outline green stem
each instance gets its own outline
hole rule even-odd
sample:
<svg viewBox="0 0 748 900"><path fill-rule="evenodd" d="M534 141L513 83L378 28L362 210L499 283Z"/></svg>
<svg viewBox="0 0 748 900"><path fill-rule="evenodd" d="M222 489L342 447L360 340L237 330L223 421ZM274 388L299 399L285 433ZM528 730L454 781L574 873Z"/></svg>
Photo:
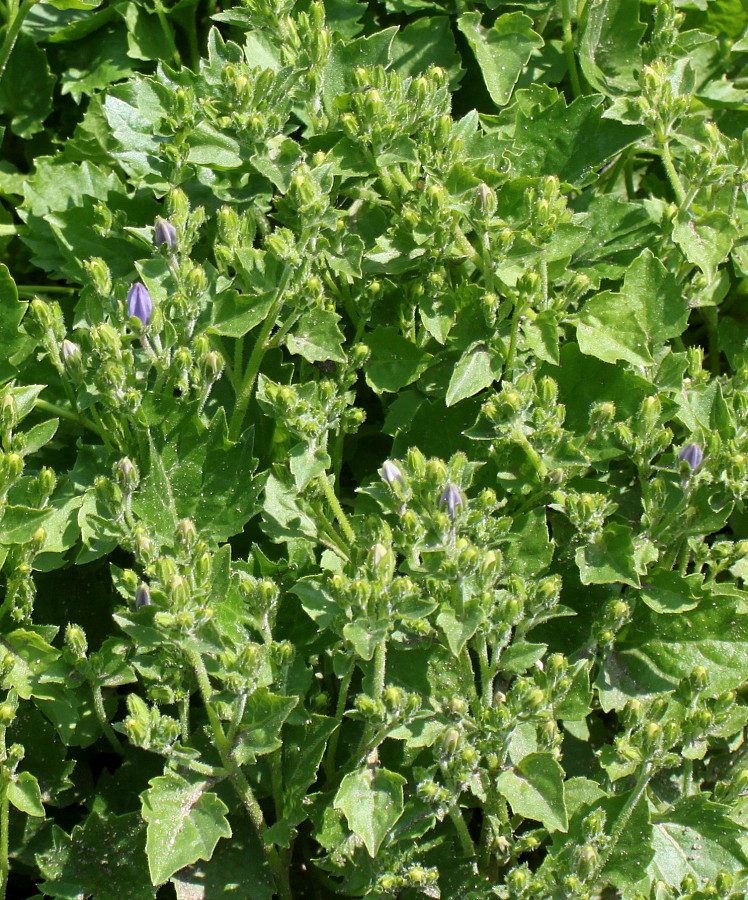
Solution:
<svg viewBox="0 0 748 900"><path fill-rule="evenodd" d="M354 669L354 661L350 658L348 669L341 682L336 705L335 714L335 718L338 723L342 722L343 717L347 703L349 689ZM340 732L340 724L330 736L326 750L324 768L326 779L329 784L332 781L335 769L335 760Z"/></svg>
<svg viewBox="0 0 748 900"><path fill-rule="evenodd" d="M89 679L89 682L93 696L95 713L100 726L104 734L114 750L120 755L124 755L123 747L117 735L114 731L108 719L105 708L101 688L93 679Z"/></svg>
<svg viewBox="0 0 748 900"><path fill-rule="evenodd" d="M7 749L6 734L7 726L3 726L0 730L0 900L5 900L7 887L9 868L9 809L8 788L11 776L7 766ZM11 645L3 640L3 644L15 654L16 652Z"/></svg>
<svg viewBox="0 0 748 900"><path fill-rule="evenodd" d="M456 829L459 841L465 856L470 857L475 856L475 847L460 809L455 805L450 808L449 813L449 817Z"/></svg>
<svg viewBox="0 0 748 900"><path fill-rule="evenodd" d="M14 2L12 12L9 4L9 17L2 45L0 45L0 80L2 79L10 57L23 24L26 17L38 0L27 0L16 9Z"/></svg>
<svg viewBox="0 0 748 900"><path fill-rule="evenodd" d="M541 281L541 288L544 307L547 307L549 292L548 269L548 265L546 259L542 257L539 265Z"/></svg>
<svg viewBox="0 0 748 900"><path fill-rule="evenodd" d="M379 640L377 645L374 656L373 691L373 696L375 700L380 701L384 692L386 671L387 646L386 637Z"/></svg>
<svg viewBox="0 0 748 900"><path fill-rule="evenodd" d="M683 795L687 797L692 793L693 783L693 759L684 759L683 780Z"/></svg>
<svg viewBox="0 0 748 900"><path fill-rule="evenodd" d="M182 62L181 57L175 43L173 34L168 22L165 8L160 0L155 0L154 5L154 10L158 18L166 41L171 53L172 58L177 67L182 67Z"/></svg>
<svg viewBox="0 0 748 900"><path fill-rule="evenodd" d="M9 808L8 789L10 777L3 761L2 772L0 776L0 900L5 900L9 873Z"/></svg>
<svg viewBox="0 0 748 900"><path fill-rule="evenodd" d="M86 417L78 413L74 413L54 403L38 398L35 400L35 407L73 422L89 430L94 433L106 443L108 443L104 433L96 424Z"/></svg>
<svg viewBox="0 0 748 900"><path fill-rule="evenodd" d="M566 58L573 95L575 98L582 95L582 89L576 63L572 27L572 13L571 4L572 0L561 0L561 8L563 24L563 28L564 50Z"/></svg>
<svg viewBox="0 0 748 900"><path fill-rule="evenodd" d="M283 871L283 865L273 844L264 839L267 828L263 813L248 781L231 754L231 745L224 732L222 724L212 704L213 691L203 659L196 650L186 650L185 654L194 672L218 753L235 790L241 801L263 845L265 853L276 883L277 891L280 900L292 900L287 871Z"/></svg>
<svg viewBox="0 0 748 900"><path fill-rule="evenodd" d="M352 547L355 544L356 536L340 503L334 491L327 474L323 472L319 477L318 480L326 499L332 510L339 524L345 538Z"/></svg>
<svg viewBox="0 0 748 900"><path fill-rule="evenodd" d="M661 156L665 170L676 198L679 207L684 207L686 199L686 192L674 165L669 142L665 135L660 139L661 151Z"/></svg>
<svg viewBox="0 0 748 900"><path fill-rule="evenodd" d="M33 295L37 293L56 294L74 294L75 288L65 286L43 285L19 285L15 285L20 296L26 294Z"/></svg>
<svg viewBox="0 0 748 900"><path fill-rule="evenodd" d="M279 284L276 290L276 295L258 335L247 365L247 369L241 381L241 385L237 394L235 407L231 419L229 430L229 436L232 441L238 440L246 411L250 402L255 384L266 349L266 344L274 325L283 302L284 294L292 274L291 266L286 265ZM239 373L235 371L235 377L239 379Z"/></svg>
<svg viewBox="0 0 748 900"><path fill-rule="evenodd" d="M505 360L504 369L505 373L509 373L513 365L515 356L518 339L519 325L525 307L524 302L518 299L516 302L512 317L510 341Z"/></svg>

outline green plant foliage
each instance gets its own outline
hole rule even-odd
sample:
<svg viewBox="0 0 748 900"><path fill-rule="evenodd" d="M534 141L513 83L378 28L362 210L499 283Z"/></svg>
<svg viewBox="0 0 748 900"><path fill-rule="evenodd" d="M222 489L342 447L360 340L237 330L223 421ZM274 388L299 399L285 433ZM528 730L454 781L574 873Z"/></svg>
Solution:
<svg viewBox="0 0 748 900"><path fill-rule="evenodd" d="M7 1L0 32L0 542L0 896L281 900L340 897L464 900L742 900L748 891L746 732L748 725L748 249L748 38L745 0L440 3L436 0L244 0L243 5L127 0Z"/></svg>

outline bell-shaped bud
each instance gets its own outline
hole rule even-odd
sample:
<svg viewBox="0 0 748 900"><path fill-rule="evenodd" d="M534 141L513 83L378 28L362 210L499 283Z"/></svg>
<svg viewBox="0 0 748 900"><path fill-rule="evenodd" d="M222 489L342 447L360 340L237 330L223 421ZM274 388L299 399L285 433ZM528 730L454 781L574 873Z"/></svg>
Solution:
<svg viewBox="0 0 748 900"><path fill-rule="evenodd" d="M144 326L149 323L153 309L153 303L148 289L140 282L136 282L131 285L127 298L128 316L139 319Z"/></svg>
<svg viewBox="0 0 748 900"><path fill-rule="evenodd" d="M700 445L696 442L692 442L685 446L679 453L679 461L687 463L692 472L696 472L701 465L703 458L703 451Z"/></svg>
<svg viewBox="0 0 748 900"><path fill-rule="evenodd" d="M136 590L135 599L135 604L138 609L142 607L151 605L151 598L149 586L145 583L141 583Z"/></svg>
<svg viewBox="0 0 748 900"><path fill-rule="evenodd" d="M177 231L173 224L166 219L157 216L155 221L154 230L154 243L156 247L160 247L164 245L171 251L175 251L177 244Z"/></svg>
<svg viewBox="0 0 748 900"><path fill-rule="evenodd" d="M190 518L184 518L177 523L175 534L175 541L187 549L191 549L196 543L198 536L195 524Z"/></svg>
<svg viewBox="0 0 748 900"><path fill-rule="evenodd" d="M442 492L439 501L440 505L445 504L447 509L447 513L452 521L456 518L457 512L460 507L464 505L464 501L463 496L460 490L453 482L449 481Z"/></svg>
<svg viewBox="0 0 748 900"><path fill-rule="evenodd" d="M81 349L74 341L70 341L66 338L62 343L61 352L62 350L62 359L65 364L65 368L70 372L77 374L80 372L83 361L81 357Z"/></svg>
<svg viewBox="0 0 748 900"><path fill-rule="evenodd" d="M113 470L115 478L122 489L127 495L136 489L139 483L139 475L137 467L128 457L124 457L113 465Z"/></svg>
<svg viewBox="0 0 748 900"><path fill-rule="evenodd" d="M396 483L403 484L403 475L399 467L394 462L387 460L383 465L381 471L381 477L390 487Z"/></svg>

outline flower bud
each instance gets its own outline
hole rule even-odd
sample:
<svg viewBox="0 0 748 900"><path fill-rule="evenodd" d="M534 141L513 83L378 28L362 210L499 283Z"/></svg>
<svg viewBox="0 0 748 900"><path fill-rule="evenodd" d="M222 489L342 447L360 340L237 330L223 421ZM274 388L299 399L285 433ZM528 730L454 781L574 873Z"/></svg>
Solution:
<svg viewBox="0 0 748 900"><path fill-rule="evenodd" d="M611 423L615 417L616 407L612 402L608 401L599 404L595 404L590 411L590 429L595 430L605 427Z"/></svg>
<svg viewBox="0 0 748 900"><path fill-rule="evenodd" d="M109 268L103 259L95 257L84 262L84 266L90 278L95 289L100 296L107 297L111 294L112 288L111 274Z"/></svg>
<svg viewBox="0 0 748 900"><path fill-rule="evenodd" d="M402 473L400 469L396 464L389 460L387 460L383 465L381 471L381 477L390 486L394 485L396 482L401 485L404 483Z"/></svg>
<svg viewBox="0 0 748 900"><path fill-rule="evenodd" d="M175 534L176 543L190 550L195 544L198 537L196 527L193 521L188 518L184 518L177 523Z"/></svg>
<svg viewBox="0 0 748 900"><path fill-rule="evenodd" d="M112 466L115 479L125 494L131 494L137 487L139 483L139 475L137 467L128 457L124 457Z"/></svg>
<svg viewBox="0 0 748 900"><path fill-rule="evenodd" d="M487 217L491 216L495 213L497 204L494 191L483 181L476 189L475 196L476 203L480 211Z"/></svg>
<svg viewBox="0 0 748 900"><path fill-rule="evenodd" d="M77 658L81 659L85 658L88 646L86 637L82 628L76 624L69 624L66 629L65 634L65 641L71 651Z"/></svg>
<svg viewBox="0 0 748 900"><path fill-rule="evenodd" d="M189 296L195 298L199 297L205 292L207 285L207 278L204 269L199 266L195 266L187 272L185 279L185 290Z"/></svg>
<svg viewBox="0 0 748 900"><path fill-rule="evenodd" d="M459 488L453 482L449 481L443 490L439 500L439 505L446 504L447 512L452 521L455 520L459 507L463 506L465 501Z"/></svg>
<svg viewBox="0 0 748 900"><path fill-rule="evenodd" d="M696 472L701 465L703 458L703 451L701 447L698 443L692 442L685 446L679 453L679 461L686 462L691 472Z"/></svg>
<svg viewBox="0 0 748 900"><path fill-rule="evenodd" d="M211 350L202 358L202 365L206 379L212 383L218 379L223 369L224 364L222 356L216 350Z"/></svg>
<svg viewBox="0 0 748 900"><path fill-rule="evenodd" d="M12 430L17 423L17 408L15 398L12 393L6 393L0 400L0 423L5 430Z"/></svg>
<svg viewBox="0 0 748 900"><path fill-rule="evenodd" d="M441 756L448 758L454 755L460 743L460 731L456 728L448 728L441 736L439 743L439 750Z"/></svg>
<svg viewBox="0 0 748 900"><path fill-rule="evenodd" d="M155 221L154 230L154 243L156 247L166 246L172 252L176 250L177 242L177 235L176 228L166 219L157 216Z"/></svg>
<svg viewBox="0 0 748 900"><path fill-rule="evenodd" d="M47 533L43 527L39 527L32 536L28 546L32 553L36 554L40 552L46 543Z"/></svg>
<svg viewBox="0 0 748 900"><path fill-rule="evenodd" d="M189 594L189 587L184 577L178 573L171 576L167 583L167 588L170 594L172 600L175 606L182 606L187 602Z"/></svg>
<svg viewBox="0 0 748 900"><path fill-rule="evenodd" d="M79 346L75 343L67 339L62 342L61 349L61 353L63 361L68 372L73 375L79 376L82 370L82 358Z"/></svg>
<svg viewBox="0 0 748 900"><path fill-rule="evenodd" d="M135 597L135 604L138 609L142 607L151 605L151 596L149 586L145 583L141 583L137 589Z"/></svg>
<svg viewBox="0 0 748 900"><path fill-rule="evenodd" d="M127 300L128 315L141 321L142 325L146 326L150 320L153 309L153 303L148 289L140 282L136 282L131 285L128 293Z"/></svg>

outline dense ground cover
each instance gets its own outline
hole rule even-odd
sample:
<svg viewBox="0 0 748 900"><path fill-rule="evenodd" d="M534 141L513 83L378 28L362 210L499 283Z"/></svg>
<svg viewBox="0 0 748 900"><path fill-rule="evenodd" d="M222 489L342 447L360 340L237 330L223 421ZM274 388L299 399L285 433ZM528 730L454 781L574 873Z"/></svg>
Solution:
<svg viewBox="0 0 748 900"><path fill-rule="evenodd" d="M443 3L420 0L243 3L8 0L0 52L3 153L0 169L0 558L1 570L0 875L9 897L196 898L344 897L683 900L744 897L747 889L748 557L748 277L747 4L734 0Z"/></svg>

